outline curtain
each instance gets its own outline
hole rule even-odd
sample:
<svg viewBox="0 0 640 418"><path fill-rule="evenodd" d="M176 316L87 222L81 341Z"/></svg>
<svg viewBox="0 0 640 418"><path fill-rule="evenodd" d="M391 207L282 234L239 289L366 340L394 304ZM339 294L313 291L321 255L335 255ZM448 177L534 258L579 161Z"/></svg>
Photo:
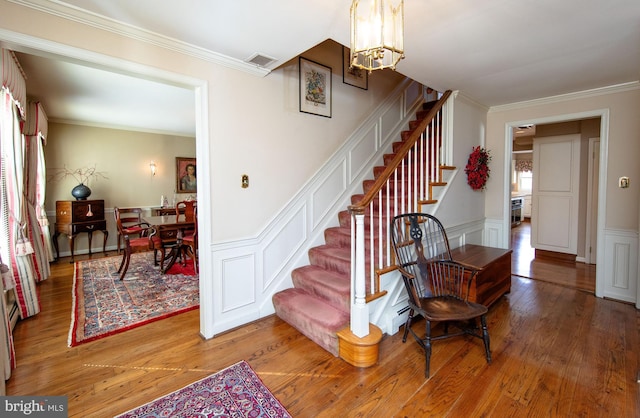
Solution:
<svg viewBox="0 0 640 418"><path fill-rule="evenodd" d="M23 319L41 312L36 283L46 279L50 273L49 261L53 259L47 219L44 209L45 181L44 147L47 131L46 115L38 103L30 105L30 111L26 110L26 91L24 74L14 54L2 48L2 86L0 92L0 260L4 260L8 265L0 264L2 274L1 293L4 298L4 289L14 289L20 315ZM0 335L6 337L6 347L3 343L0 357L5 366L5 378L10 378L11 368L15 367L15 353L10 322L4 300L0 312Z"/></svg>
<svg viewBox="0 0 640 418"><path fill-rule="evenodd" d="M34 252L33 245L27 237L34 231L29 220L25 188L26 144L21 131L18 108L8 90L3 87L2 94L2 103L0 117L0 141L2 145L1 163L2 167L0 182L3 204L0 216L3 224L8 226L7 235L2 237L0 258L7 261L13 275L14 289L18 303L21 318L26 318L41 312L36 287L36 282L41 276L42 272L31 256Z"/></svg>
<svg viewBox="0 0 640 418"><path fill-rule="evenodd" d="M10 92L19 110L21 120L25 120L26 91L26 85L25 76L14 53L11 51L3 48L1 57L2 59L2 86Z"/></svg>
<svg viewBox="0 0 640 418"><path fill-rule="evenodd" d="M44 279L50 275L49 262L54 261L53 250L48 218L45 209L46 171L44 152L48 127L47 117L40 103L30 102L27 109L27 121L24 127L24 133L26 137L27 155L25 170L27 176L26 191L30 224L34 227L29 236L35 247L36 260L44 274Z"/></svg>
<svg viewBox="0 0 640 418"><path fill-rule="evenodd" d="M11 280L5 284L9 289L13 286L21 318L27 318L40 312L40 305L35 282L46 279L49 273L48 262L42 264L43 243L41 229L34 211L29 209L28 198L30 175L25 171L34 165L28 165L28 149L26 140L22 133L22 122L24 121L26 93L24 76L14 54L10 51L2 49L2 90L0 94L0 202L0 222L2 226L0 233L0 257L8 266L11 273Z"/></svg>
<svg viewBox="0 0 640 418"><path fill-rule="evenodd" d="M532 170L533 166L533 162L530 160L516 160L515 165L515 167L516 171L527 172L533 171Z"/></svg>
<svg viewBox="0 0 640 418"><path fill-rule="evenodd" d="M11 94L3 86L0 92L0 228L0 260L14 260L11 254L16 252L11 251L13 242L12 236L15 229L15 221L10 217L11 186L6 180L11 170L9 166L5 151L14 147L11 138L15 135L21 137L17 115L18 111ZM1 331L7 335L6 347L2 351L2 360L5 365L5 380L10 377L11 369L15 367L15 353L13 342L11 326L4 299L5 297L4 290L14 289L17 298L18 292L18 287L14 275L18 264L8 263L9 265L0 264L2 271L2 285L0 319L2 320ZM34 283L27 282L27 288L35 291Z"/></svg>
<svg viewBox="0 0 640 418"><path fill-rule="evenodd" d="M4 376L0 376L7 380L10 378L12 369L16 367L16 363L15 352L9 315L5 303L0 303L0 340L3 344L0 348L0 361L4 363ZM5 289L3 283L6 281L11 281L11 276L9 268L0 260L0 272L2 276L0 280L0 294L3 294Z"/></svg>

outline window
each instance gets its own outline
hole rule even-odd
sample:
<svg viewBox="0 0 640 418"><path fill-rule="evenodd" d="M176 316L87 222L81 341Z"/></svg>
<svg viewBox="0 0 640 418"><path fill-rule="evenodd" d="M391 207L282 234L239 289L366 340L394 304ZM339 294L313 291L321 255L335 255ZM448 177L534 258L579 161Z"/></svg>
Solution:
<svg viewBox="0 0 640 418"><path fill-rule="evenodd" d="M533 178L532 171L517 171L517 188L519 192L530 193L532 192L532 182Z"/></svg>

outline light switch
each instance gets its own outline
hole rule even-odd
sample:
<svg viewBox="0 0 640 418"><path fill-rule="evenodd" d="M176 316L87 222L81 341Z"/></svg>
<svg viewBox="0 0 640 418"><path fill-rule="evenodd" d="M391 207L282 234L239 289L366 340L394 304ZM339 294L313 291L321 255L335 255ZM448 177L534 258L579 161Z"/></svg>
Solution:
<svg viewBox="0 0 640 418"><path fill-rule="evenodd" d="M625 176L619 178L619 188L628 188L629 186L629 178Z"/></svg>

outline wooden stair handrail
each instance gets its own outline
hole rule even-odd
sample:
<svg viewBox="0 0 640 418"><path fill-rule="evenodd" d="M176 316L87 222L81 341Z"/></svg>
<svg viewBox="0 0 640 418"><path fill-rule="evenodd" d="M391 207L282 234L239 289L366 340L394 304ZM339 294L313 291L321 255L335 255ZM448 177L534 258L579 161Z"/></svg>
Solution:
<svg viewBox="0 0 640 418"><path fill-rule="evenodd" d="M378 177L370 189L358 203L348 206L348 209L351 214L364 214L366 206L370 204L406 156L409 151L418 140L424 131L441 109L451 94L452 90L447 90L430 110L425 117L412 132L410 136L406 139L390 163L386 165L385 169Z"/></svg>

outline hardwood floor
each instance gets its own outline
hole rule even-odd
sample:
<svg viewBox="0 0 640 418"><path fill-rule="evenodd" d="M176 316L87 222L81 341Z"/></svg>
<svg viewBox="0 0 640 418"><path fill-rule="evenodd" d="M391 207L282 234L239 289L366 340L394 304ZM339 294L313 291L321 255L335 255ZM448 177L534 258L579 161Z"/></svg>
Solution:
<svg viewBox="0 0 640 418"><path fill-rule="evenodd" d="M511 246L513 250L512 257L512 274L520 276L550 282L583 290L594 293L595 289L596 268L595 264L573 263L562 262L551 258L535 257L535 250L530 246L531 230L531 225L527 220L518 226L511 229Z"/></svg>
<svg viewBox="0 0 640 418"><path fill-rule="evenodd" d="M493 362L487 365L482 344L479 339L458 338L435 342L431 364L431 379L424 379L424 354L412 339L403 344L400 333L382 338L378 365L364 369L357 369L332 356L274 315L205 341L199 335L199 311L193 311L73 348L66 347L70 316L73 265L64 260L52 265L52 276L39 286L43 311L36 317L19 322L14 333L18 365L7 385L7 395L68 395L69 417L111 417L194 382L241 360L246 360L294 417L427 417L636 417L640 415L638 382L639 315L633 305L593 297L592 293L553 283L513 276L511 293L503 297L491 307L488 316ZM413 326L422 329L425 321L417 320ZM576 272L576 283L585 280L580 272Z"/></svg>

